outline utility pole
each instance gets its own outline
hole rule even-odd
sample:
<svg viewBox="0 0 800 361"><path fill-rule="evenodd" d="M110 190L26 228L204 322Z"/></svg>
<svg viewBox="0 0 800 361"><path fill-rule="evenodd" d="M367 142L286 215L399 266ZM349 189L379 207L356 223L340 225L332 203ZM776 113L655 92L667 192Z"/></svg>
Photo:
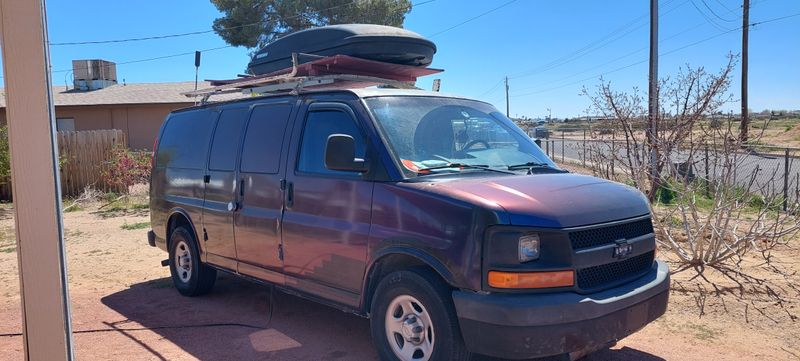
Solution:
<svg viewBox="0 0 800 361"><path fill-rule="evenodd" d="M649 99L648 103L649 107L647 140L650 148L650 176L654 187L658 184L657 164L658 160L657 147L657 122L659 110L658 77L658 0L650 0L650 32L649 77ZM651 189L650 200L654 199L655 195L656 189Z"/></svg>
<svg viewBox="0 0 800 361"><path fill-rule="evenodd" d="M741 91L741 112L740 135L740 139L742 143L746 142L748 139L749 117L748 110L748 46L749 30L749 14L750 0L743 0L743 14L742 37L742 68Z"/></svg>
<svg viewBox="0 0 800 361"><path fill-rule="evenodd" d="M505 85L506 105L506 114L510 119L509 104L509 91L508 78L506 75L505 80Z"/></svg>

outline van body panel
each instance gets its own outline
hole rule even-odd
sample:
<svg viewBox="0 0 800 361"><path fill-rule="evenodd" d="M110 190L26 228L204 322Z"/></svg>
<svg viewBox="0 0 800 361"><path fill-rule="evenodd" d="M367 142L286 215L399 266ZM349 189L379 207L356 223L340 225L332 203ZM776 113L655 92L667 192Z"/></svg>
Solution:
<svg viewBox="0 0 800 361"><path fill-rule="evenodd" d="M593 177L575 174L528 174L475 177L442 177L434 182L413 182L417 187L424 188L431 192L483 205L490 209L507 211L508 224L548 228L561 228L582 226L641 216L650 213L646 200L639 190L618 183Z"/></svg>
<svg viewBox="0 0 800 361"><path fill-rule="evenodd" d="M480 252L483 232L487 226L502 221L502 215L486 209L480 205L440 195L420 189L420 185L411 183L377 183L374 192L372 228L370 235L370 264L387 254L387 250L402 248L415 250L412 254L419 252L428 255L447 268L452 275L451 286L480 290L481 284L480 270L481 264Z"/></svg>
<svg viewBox="0 0 800 361"><path fill-rule="evenodd" d="M167 117L159 135L157 151L154 157L154 166L151 172L150 190L151 225L156 239L165 239L164 245L167 249L168 231L168 221L173 214L182 213L193 226L196 237L202 237L202 209L204 193L203 179L205 174L205 164L216 115L208 110L191 110L186 112L174 113ZM201 257L205 254L204 244L200 243ZM193 149L187 150L187 146Z"/></svg>

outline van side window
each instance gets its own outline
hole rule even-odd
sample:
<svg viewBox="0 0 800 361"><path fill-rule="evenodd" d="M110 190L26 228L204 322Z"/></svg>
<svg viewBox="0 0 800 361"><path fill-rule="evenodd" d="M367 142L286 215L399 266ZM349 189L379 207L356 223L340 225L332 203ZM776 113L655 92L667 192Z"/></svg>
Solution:
<svg viewBox="0 0 800 361"><path fill-rule="evenodd" d="M230 171L234 170L241 132L244 121L248 111L248 108L225 109L220 116L211 147L211 153L209 163L209 170Z"/></svg>
<svg viewBox="0 0 800 361"><path fill-rule="evenodd" d="M164 128L163 133L159 141L156 162L156 167L164 167L194 169L204 169L208 153L209 144L217 114L205 109L176 113L169 117Z"/></svg>
<svg viewBox="0 0 800 361"><path fill-rule="evenodd" d="M365 154L365 140L358 127L354 119L347 113L340 111L315 111L308 114L304 128L297 168L301 172L324 174L332 174L353 175L353 173L329 170L325 167L324 160L324 153L328 136L335 134L345 134L350 135L354 138L356 147L356 157L363 158Z"/></svg>
<svg viewBox="0 0 800 361"><path fill-rule="evenodd" d="M274 174L278 173L281 154L283 147L287 125L292 106L288 104L269 104L271 105L258 106L253 109L247 128L243 146L241 166L241 171L246 172Z"/></svg>

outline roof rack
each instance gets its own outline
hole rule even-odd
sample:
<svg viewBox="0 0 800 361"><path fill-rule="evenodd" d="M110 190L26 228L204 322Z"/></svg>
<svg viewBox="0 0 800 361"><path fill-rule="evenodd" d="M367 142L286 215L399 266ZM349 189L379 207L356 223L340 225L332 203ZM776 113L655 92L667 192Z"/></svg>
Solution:
<svg viewBox="0 0 800 361"><path fill-rule="evenodd" d="M298 93L304 90L328 89L361 88L378 85L383 85L396 88L409 89L418 89L413 85L418 77L442 72L444 70L382 62L341 55L324 57L306 54L301 55L317 59L303 63L298 63L298 53L292 53L292 67L268 74L227 80L211 80L211 87L188 92L180 93L188 97L202 97L201 103L206 103L211 96L230 93L259 94L282 92Z"/></svg>

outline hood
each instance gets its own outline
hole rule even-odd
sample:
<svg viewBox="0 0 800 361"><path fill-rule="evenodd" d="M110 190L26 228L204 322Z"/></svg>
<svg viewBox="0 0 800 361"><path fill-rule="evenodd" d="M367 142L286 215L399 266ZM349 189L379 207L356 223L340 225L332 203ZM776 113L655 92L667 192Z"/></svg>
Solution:
<svg viewBox="0 0 800 361"><path fill-rule="evenodd" d="M551 228L561 228L588 225L641 216L650 213L648 202L644 195L634 188L615 182L589 176L573 174L540 174L536 175L503 176L475 178L439 179L417 185L428 191L449 196L498 211L505 211L509 224Z"/></svg>

